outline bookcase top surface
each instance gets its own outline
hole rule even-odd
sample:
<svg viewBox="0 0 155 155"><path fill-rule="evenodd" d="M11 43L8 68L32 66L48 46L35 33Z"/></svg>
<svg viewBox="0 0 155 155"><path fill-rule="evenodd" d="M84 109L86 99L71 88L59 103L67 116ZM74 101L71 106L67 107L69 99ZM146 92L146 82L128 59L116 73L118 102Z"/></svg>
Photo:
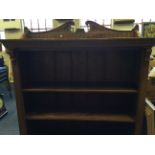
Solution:
<svg viewBox="0 0 155 155"><path fill-rule="evenodd" d="M1 39L0 41L8 50L23 49L45 49L56 48L61 49L66 47L67 48L72 48L76 47L81 48L85 48L90 47L88 48L95 47L100 47L98 48L107 47L143 47L150 48L154 46L155 46L155 38L92 38L90 39L82 38L80 39Z"/></svg>

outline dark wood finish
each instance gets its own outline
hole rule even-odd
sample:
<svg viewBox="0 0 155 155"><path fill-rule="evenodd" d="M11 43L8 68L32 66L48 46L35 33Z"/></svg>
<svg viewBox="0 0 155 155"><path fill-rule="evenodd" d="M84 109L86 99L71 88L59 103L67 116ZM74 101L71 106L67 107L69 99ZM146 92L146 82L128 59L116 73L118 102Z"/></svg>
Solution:
<svg viewBox="0 0 155 155"><path fill-rule="evenodd" d="M16 99L16 103L18 118L20 133L23 134L27 134L27 130L25 118L25 109L23 104L23 100L21 88L21 82L22 84L21 80L19 66L16 55L16 53L12 53L11 58L13 65L13 69L15 80L14 79L16 90L15 88Z"/></svg>
<svg viewBox="0 0 155 155"><path fill-rule="evenodd" d="M23 89L23 92L68 92L83 93L135 93L139 92L135 89L129 89L117 88L119 89L113 88L114 89L110 88L112 89L106 88L26 88L28 89Z"/></svg>
<svg viewBox="0 0 155 155"><path fill-rule="evenodd" d="M56 50L68 50L72 49L73 50L78 49L76 50L83 48L83 50L88 49L96 48L99 49L105 47L120 48L118 47L125 48L144 48L148 47L149 48L153 46L154 46L154 38L106 38L95 38L85 39L87 38L81 39L59 39L55 38L57 39L52 38L54 39L24 39L18 40L20 39L5 40L1 40L2 43L10 50L18 49L27 50L46 50L50 51L51 47L53 51ZM18 48L17 46L18 44Z"/></svg>
<svg viewBox="0 0 155 155"><path fill-rule="evenodd" d="M135 134L139 134L141 130L143 125L144 111L145 103L144 101L146 96L147 86L148 69L149 67L149 60L151 52L151 48L146 48L146 49L144 48L141 55L140 60L141 58L140 63L141 63L140 67L141 65L139 76L139 81L138 98L136 114L136 122L137 122L135 126Z"/></svg>
<svg viewBox="0 0 155 155"><path fill-rule="evenodd" d="M138 32L137 34L138 29L138 25L137 25L130 31L126 31L114 30L106 27L102 25L100 25L92 21L87 21L85 25L89 27L89 30L86 34L84 30L85 29L77 29L77 31L75 32L71 32L71 25L74 25L74 23L73 21L69 21L58 27L45 32L37 32L37 33L29 31L27 28L25 28L25 32L23 36L23 38L30 38L32 39L44 38L48 39L46 38L63 39L71 39L88 38L119 38L138 37Z"/></svg>
<svg viewBox="0 0 155 155"><path fill-rule="evenodd" d="M115 30L108 28L104 26L102 26L92 21L88 21L87 20L86 25L90 27L90 32L95 32L95 33L99 31L103 32L104 33L103 36L105 37L109 37L107 38L112 37L118 37L116 38L121 37L138 37L137 30L138 32L138 25L135 25L135 26L131 31Z"/></svg>
<svg viewBox="0 0 155 155"><path fill-rule="evenodd" d="M134 123L135 119L130 116L126 115L118 115L108 114L110 115L106 114L88 114L72 113L68 114L62 113L47 113L49 114L45 113L47 114L30 114L26 116L26 119L31 120L63 120L67 121L65 120L80 121L104 121L121 122L125 122Z"/></svg>
<svg viewBox="0 0 155 155"><path fill-rule="evenodd" d="M59 122L62 122L64 128L67 122L70 122L69 127L70 132L77 121L81 123L82 127L86 132L87 126L84 127L83 122L94 122L95 120L95 126L99 126L96 123L103 122L105 127L100 129L102 134L109 133L114 134L117 133L128 134L130 129L130 134L142 134L142 124L144 112L144 108L145 88L147 76L149 55L151 47L155 44L155 38L108 38L93 38L87 39L77 38L71 39L67 38L63 39L52 39L33 39L11 40L0 40L8 50L13 59L14 73L16 84L17 106L21 134L36 134L38 130L39 134L53 134L53 128L52 124L57 120L59 126ZM114 131L117 127L117 132ZM77 130L75 133L79 134ZM108 129L108 124L110 125Z"/></svg>

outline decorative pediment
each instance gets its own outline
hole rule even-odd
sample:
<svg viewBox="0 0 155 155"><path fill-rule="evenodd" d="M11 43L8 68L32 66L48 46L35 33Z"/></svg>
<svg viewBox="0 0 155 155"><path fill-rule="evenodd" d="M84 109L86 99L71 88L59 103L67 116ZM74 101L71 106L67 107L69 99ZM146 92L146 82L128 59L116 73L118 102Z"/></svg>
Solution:
<svg viewBox="0 0 155 155"><path fill-rule="evenodd" d="M100 25L92 21L87 21L86 24L87 28L88 26L89 31L87 32L84 31L84 29L77 29L77 31L75 32L71 32L71 26L75 24L74 23L73 21L69 21L64 24L56 28L52 29L48 31L42 32L32 32L26 28L25 27L25 32L23 36L23 38L28 38L32 39L36 38L40 39L42 38L49 39L72 39L89 38L123 38L138 37L138 32L137 34L138 29L138 25L137 25L130 31L120 31L111 29L106 27L102 25Z"/></svg>

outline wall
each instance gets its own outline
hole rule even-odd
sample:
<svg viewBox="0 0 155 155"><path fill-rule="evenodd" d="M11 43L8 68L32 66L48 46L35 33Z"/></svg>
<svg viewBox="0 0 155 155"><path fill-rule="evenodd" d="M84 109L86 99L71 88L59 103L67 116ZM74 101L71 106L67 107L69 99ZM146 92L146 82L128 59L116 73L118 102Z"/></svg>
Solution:
<svg viewBox="0 0 155 155"><path fill-rule="evenodd" d="M8 39L18 39L22 37L23 32L24 31L20 29L18 30L5 30L5 38Z"/></svg>
<svg viewBox="0 0 155 155"><path fill-rule="evenodd" d="M0 26L1 30L3 28L5 32L5 39L17 39L21 38L21 37L23 33L22 25L21 20L17 19L18 20L14 20L17 22L9 22L9 21L4 23L3 20L0 20ZM0 52L0 56L1 54L4 58L4 61L5 63L8 67L8 77L10 82L14 82L13 75L12 65L11 62L10 55L8 54L4 51L2 52Z"/></svg>
<svg viewBox="0 0 155 155"><path fill-rule="evenodd" d="M113 19L112 22L112 28L116 30L122 30L127 31L128 30L132 30L134 26L134 19ZM115 22L122 22L122 25L121 23L117 24L119 23L116 24Z"/></svg>
<svg viewBox="0 0 155 155"><path fill-rule="evenodd" d="M0 29L4 30L5 29L21 29L21 20L19 19L0 19Z"/></svg>

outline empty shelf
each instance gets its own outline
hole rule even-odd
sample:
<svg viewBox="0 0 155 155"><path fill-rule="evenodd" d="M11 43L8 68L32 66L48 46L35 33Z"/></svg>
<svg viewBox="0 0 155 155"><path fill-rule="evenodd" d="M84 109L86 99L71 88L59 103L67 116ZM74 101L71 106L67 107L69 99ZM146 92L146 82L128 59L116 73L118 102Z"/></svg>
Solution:
<svg viewBox="0 0 155 155"><path fill-rule="evenodd" d="M49 92L66 93L64 92L68 93L70 92L73 93L137 93L137 90L136 89L126 88L26 88L22 90L24 91L22 92Z"/></svg>
<svg viewBox="0 0 155 155"><path fill-rule="evenodd" d="M117 122L125 122L132 123L134 122L134 118L128 115L118 114L92 114L76 113L47 113L45 114L28 114L26 117L26 119L31 120L58 120L79 121L106 121L110 122L108 121Z"/></svg>

